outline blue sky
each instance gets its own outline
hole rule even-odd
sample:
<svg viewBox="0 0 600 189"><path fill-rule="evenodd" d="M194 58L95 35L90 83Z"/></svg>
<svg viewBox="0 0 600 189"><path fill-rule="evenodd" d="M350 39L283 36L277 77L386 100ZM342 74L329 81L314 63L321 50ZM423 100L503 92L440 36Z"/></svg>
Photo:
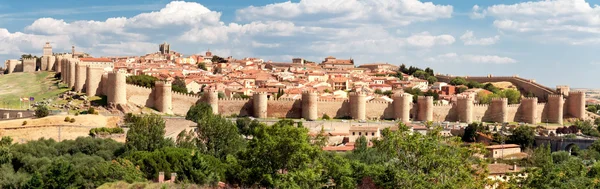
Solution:
<svg viewBox="0 0 600 189"><path fill-rule="evenodd" d="M208 49L221 56L248 57L258 57L268 60L289 62L293 56L320 62L324 57L353 58L357 64L383 62L433 68L436 72L457 75L517 75L535 80L551 87L558 85L570 85L574 87L599 88L600 57L598 51L600 43L600 0L549 0L545 1L455 0L422 1L414 0L324 0L278 1L255 0L251 1L232 0L206 1L168 1L120 0L90 1L68 0L60 1L4 0L0 5L0 59L15 59L24 53L41 54L41 48L45 41L51 41L56 53L68 51L71 45L94 56L141 55L157 51L159 42L168 41L172 49L187 55L204 52Z"/></svg>

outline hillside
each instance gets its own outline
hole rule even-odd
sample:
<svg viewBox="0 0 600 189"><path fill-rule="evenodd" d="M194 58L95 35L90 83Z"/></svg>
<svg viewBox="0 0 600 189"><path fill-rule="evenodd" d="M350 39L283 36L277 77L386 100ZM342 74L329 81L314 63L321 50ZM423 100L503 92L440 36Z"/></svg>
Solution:
<svg viewBox="0 0 600 189"><path fill-rule="evenodd" d="M58 80L54 78L55 74L54 72L37 72L35 73L15 73L3 75L0 76L0 85L2 89L0 91L0 108L7 108L16 109L20 108L20 104L19 97L34 97L36 102L46 99L56 99L58 95L68 90L67 88L60 88L58 84ZM26 109L26 106L22 107Z"/></svg>

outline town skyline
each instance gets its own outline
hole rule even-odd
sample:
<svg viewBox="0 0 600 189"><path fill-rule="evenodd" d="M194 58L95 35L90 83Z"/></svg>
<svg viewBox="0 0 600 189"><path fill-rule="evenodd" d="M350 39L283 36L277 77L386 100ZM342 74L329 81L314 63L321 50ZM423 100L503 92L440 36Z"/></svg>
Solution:
<svg viewBox="0 0 600 189"><path fill-rule="evenodd" d="M23 54L42 55L39 46L47 41L51 42L56 52L70 52L72 45L95 57L106 56L140 56L156 51L157 45L165 41L172 45L172 49L185 55L200 54L209 49L215 54L223 57L232 56L236 58L255 57L276 62L287 62L295 57L317 62L328 56L355 60L356 65L375 63L405 64L409 66L430 67L443 74L484 76L488 74L507 76L518 75L548 86L569 85L575 88L600 88L600 84L594 82L594 73L600 66L593 55L593 48L597 45L594 39L596 26L591 18L600 11L591 1L561 1L508 2L504 5L483 4L471 1L452 4L447 1L404 1L400 4L384 4L395 1L384 1L380 4L375 4L370 1L316 2L311 1L273 2L258 1L244 4L218 3L205 1L193 2L163 2L152 4L133 2L129 5L116 6L117 1L110 1L104 6L84 3L66 6L61 3L36 5L49 7L45 11L27 12L23 2L10 2L0 8L10 10L1 15L0 34L2 48L0 55L2 59L17 59ZM360 5L371 10L383 10L378 13L359 11L352 5ZM569 16L589 21L585 23L575 22ZM525 19L529 15L539 15L536 20ZM561 20L554 24L541 23L550 20ZM579 31L573 31L575 26L583 28ZM569 7L563 10L558 5ZM328 10L339 10L327 14ZM279 12L289 12L285 16Z"/></svg>

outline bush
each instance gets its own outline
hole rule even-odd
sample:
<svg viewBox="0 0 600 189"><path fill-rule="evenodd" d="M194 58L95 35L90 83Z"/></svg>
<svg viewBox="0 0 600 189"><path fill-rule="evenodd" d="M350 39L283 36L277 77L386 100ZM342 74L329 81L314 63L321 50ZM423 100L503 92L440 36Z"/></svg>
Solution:
<svg viewBox="0 0 600 189"><path fill-rule="evenodd" d="M124 130L123 129L119 127L113 128L99 127L101 128L94 128L90 129L89 134L90 136L94 137L98 135L118 134L123 134L124 132Z"/></svg>
<svg viewBox="0 0 600 189"><path fill-rule="evenodd" d="M65 116L64 122L69 122L71 118L67 116L66 118Z"/></svg>
<svg viewBox="0 0 600 189"><path fill-rule="evenodd" d="M40 118L45 117L49 115L49 109L45 106L38 106L36 110L35 109L35 113L36 117Z"/></svg>
<svg viewBox="0 0 600 189"><path fill-rule="evenodd" d="M76 121L75 118L71 118L69 121L70 123L74 123Z"/></svg>
<svg viewBox="0 0 600 189"><path fill-rule="evenodd" d="M75 116L77 116L81 113L77 112L76 111Z"/></svg>
<svg viewBox="0 0 600 189"><path fill-rule="evenodd" d="M87 114L97 114L94 108L93 107L89 107L87 111Z"/></svg>
<svg viewBox="0 0 600 189"><path fill-rule="evenodd" d="M22 125L24 126L27 125L28 122L27 121L23 121Z"/></svg>
<svg viewBox="0 0 600 189"><path fill-rule="evenodd" d="M326 114L325 113L322 117L323 120L330 120L331 119L330 116L329 116Z"/></svg>

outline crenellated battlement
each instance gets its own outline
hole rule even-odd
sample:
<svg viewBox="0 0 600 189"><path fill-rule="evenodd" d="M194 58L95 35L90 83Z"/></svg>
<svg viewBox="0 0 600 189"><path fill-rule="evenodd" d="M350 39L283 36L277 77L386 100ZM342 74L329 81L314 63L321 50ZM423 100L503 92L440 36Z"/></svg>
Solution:
<svg viewBox="0 0 600 189"><path fill-rule="evenodd" d="M175 91L172 91L172 94L175 95L183 96L188 97L198 98L199 100L200 96L195 94L183 93Z"/></svg>
<svg viewBox="0 0 600 189"><path fill-rule="evenodd" d="M570 90L569 95L583 95L586 93L582 91L571 91Z"/></svg>
<svg viewBox="0 0 600 189"><path fill-rule="evenodd" d="M272 99L268 99L268 101L298 101L301 99L286 98L277 98L279 99L275 98L270 98Z"/></svg>
<svg viewBox="0 0 600 189"><path fill-rule="evenodd" d="M365 103L370 104L390 104L393 102L383 101L368 101Z"/></svg>
<svg viewBox="0 0 600 189"><path fill-rule="evenodd" d="M351 92L350 91L349 96L365 96L367 95L363 92Z"/></svg>
<svg viewBox="0 0 600 189"><path fill-rule="evenodd" d="M37 61L37 58L23 58L22 61L25 62L32 62L33 60L33 62Z"/></svg>
<svg viewBox="0 0 600 189"><path fill-rule="evenodd" d="M303 90L302 93L303 94L317 95L318 93L315 91L307 90Z"/></svg>
<svg viewBox="0 0 600 189"><path fill-rule="evenodd" d="M223 99L219 99L219 101L248 101L251 99L237 98L221 98Z"/></svg>
<svg viewBox="0 0 600 189"><path fill-rule="evenodd" d="M506 98L492 98L491 101L494 102L508 102L508 99Z"/></svg>
<svg viewBox="0 0 600 189"><path fill-rule="evenodd" d="M524 97L523 96L522 101L525 100L527 101L532 100L538 100L538 98L536 97Z"/></svg>
<svg viewBox="0 0 600 189"><path fill-rule="evenodd" d="M349 102L349 100L347 99L319 99L316 101L321 102Z"/></svg>
<svg viewBox="0 0 600 189"><path fill-rule="evenodd" d="M508 107L517 108L522 105L520 104L510 104L508 105L506 106Z"/></svg>
<svg viewBox="0 0 600 189"><path fill-rule="evenodd" d="M130 86L143 89L150 89L150 90L153 88L142 86L132 84L128 84L126 85Z"/></svg>
<svg viewBox="0 0 600 189"><path fill-rule="evenodd" d="M547 96L549 97L547 98L552 99L563 98L563 95L561 94L551 94Z"/></svg>
<svg viewBox="0 0 600 189"><path fill-rule="evenodd" d="M433 96L419 96L417 97L419 101L420 100L422 99L425 100L433 100Z"/></svg>
<svg viewBox="0 0 600 189"><path fill-rule="evenodd" d="M441 104L437 103L439 104L434 103L433 106L436 107L451 107L455 105L452 104Z"/></svg>
<svg viewBox="0 0 600 189"><path fill-rule="evenodd" d="M173 82L166 80L157 80L159 81L155 81L155 86L167 87L173 84L171 83Z"/></svg>
<svg viewBox="0 0 600 189"><path fill-rule="evenodd" d="M489 104L474 104L475 107L489 107Z"/></svg>

